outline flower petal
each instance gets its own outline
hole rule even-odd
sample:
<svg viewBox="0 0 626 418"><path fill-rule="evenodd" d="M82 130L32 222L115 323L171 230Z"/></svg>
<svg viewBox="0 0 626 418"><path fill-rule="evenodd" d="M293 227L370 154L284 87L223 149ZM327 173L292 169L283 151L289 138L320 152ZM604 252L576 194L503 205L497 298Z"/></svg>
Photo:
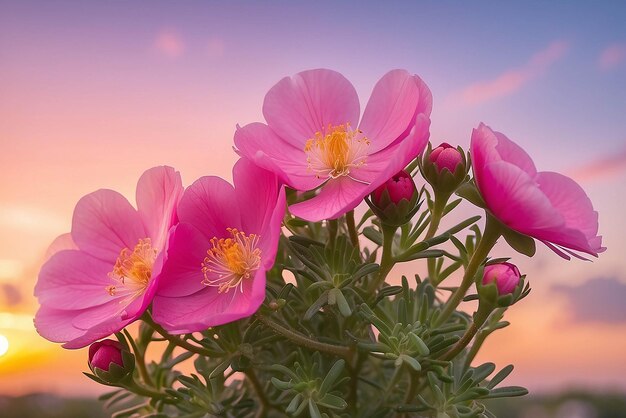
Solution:
<svg viewBox="0 0 626 418"><path fill-rule="evenodd" d="M110 302L113 298L106 290L107 286L116 284L107 274L113 270L113 264L101 260L81 251L75 250L66 250L56 253L42 268L34 292L40 304L57 309L71 310L88 308Z"/></svg>
<svg viewBox="0 0 626 418"><path fill-rule="evenodd" d="M233 168L233 178L238 206L245 211L245 216L242 216L241 225L243 231L247 234L255 233L259 235L269 220L277 203L278 194L280 187L278 179L274 173L260 168L250 161L244 158L236 162Z"/></svg>
<svg viewBox="0 0 626 418"><path fill-rule="evenodd" d="M221 178L212 176L206 176L197 180L185 190L178 208L179 221L189 223L194 226L209 239L213 237L223 238L228 235L227 228L241 228L240 212L233 186Z"/></svg>
<svg viewBox="0 0 626 418"><path fill-rule="evenodd" d="M219 293L216 287L208 287L189 296L177 298L157 296L154 301L154 309L160 313L158 322L169 332L175 334L180 334L206 330L209 327L221 325L250 316L256 312L265 298L265 269L258 269L253 279L243 283L242 292L237 289L232 289L224 293Z"/></svg>
<svg viewBox="0 0 626 418"><path fill-rule="evenodd" d="M368 152L374 153L384 148L399 138L402 133L406 131L414 120L420 97L420 89L413 77L406 70L392 70L383 76L376 84L365 110L359 128L371 142Z"/></svg>
<svg viewBox="0 0 626 418"><path fill-rule="evenodd" d="M119 255L121 250L125 248L134 248L139 239L148 237L138 213L122 195L112 190L102 189L87 195L80 199L75 208L72 223L72 239L81 250L103 260L115 261Z"/></svg>
<svg viewBox="0 0 626 418"><path fill-rule="evenodd" d="M85 331L77 328L72 325L72 318L76 315L76 311L71 311L56 309L42 305L37 312L34 319L34 324L37 331L41 336L50 341L59 343L69 341L84 335Z"/></svg>
<svg viewBox="0 0 626 418"><path fill-rule="evenodd" d="M48 248L44 257L46 261L50 259L55 253L65 250L74 250L78 249L78 248L72 239L71 233L66 233L60 235L52 242Z"/></svg>
<svg viewBox="0 0 626 418"><path fill-rule="evenodd" d="M161 166L152 168L144 172L140 178L137 185L136 194L137 206L139 214L143 221L147 234L152 240L152 247L160 250L164 247L169 229L177 220L176 210L183 192L182 180L179 172L175 171L172 167Z"/></svg>
<svg viewBox="0 0 626 418"><path fill-rule="evenodd" d="M263 108L263 113L268 124L278 135L298 149L303 149L307 140L313 137L316 132L322 132L330 125L336 126L348 123L353 127L357 126L360 110L359 100L356 91L352 85L344 76L337 72L325 69L316 69L301 72L291 77L285 77L269 90L265 97Z"/></svg>
<svg viewBox="0 0 626 418"><path fill-rule="evenodd" d="M307 156L303 147L297 148L277 136L267 125L260 123L253 123L237 129L234 138L235 144L240 154L249 159L259 166L276 174L287 184L294 189L304 191L314 189L323 183L324 179L319 179L307 169Z"/></svg>
<svg viewBox="0 0 626 418"><path fill-rule="evenodd" d="M202 271L202 264L208 250L211 246L205 235L192 225L187 223L179 223L174 229L170 239L167 258L160 276L160 282L157 292L158 296L177 297L190 295L201 290L205 287L202 283L204 277ZM152 310L155 319L162 317L156 308Z"/></svg>
<svg viewBox="0 0 626 418"><path fill-rule="evenodd" d="M290 206L289 211L296 216L312 222L328 219L335 219L339 217L350 210L354 209L368 193L371 185L358 182L346 176L334 179L329 179L322 187L316 196L307 200Z"/></svg>
<svg viewBox="0 0 626 418"><path fill-rule="evenodd" d="M536 182L524 171L515 165L502 161L497 161L482 168L484 176L478 187L490 211L502 222L514 230L530 236L535 237L537 232L549 228L562 228L564 224L564 218L553 207L550 201L538 187Z"/></svg>
<svg viewBox="0 0 626 418"><path fill-rule="evenodd" d="M534 177L537 173L534 163L528 154L520 147L501 133L494 131L489 127L482 123L472 132L471 145L471 155L473 163L473 170L478 182L481 182L482 170L489 163L501 160L505 161L518 167L523 171L527 173L530 177Z"/></svg>
<svg viewBox="0 0 626 418"><path fill-rule="evenodd" d="M601 247L601 237L597 237L598 229L598 213L594 210L590 200L582 188L572 179L559 173L547 172L539 172L536 177L539 188L550 201L552 205L560 214L565 222L565 227L557 230L547 230L537 234L537 238L554 243L563 247L587 253L596 256L605 249Z"/></svg>

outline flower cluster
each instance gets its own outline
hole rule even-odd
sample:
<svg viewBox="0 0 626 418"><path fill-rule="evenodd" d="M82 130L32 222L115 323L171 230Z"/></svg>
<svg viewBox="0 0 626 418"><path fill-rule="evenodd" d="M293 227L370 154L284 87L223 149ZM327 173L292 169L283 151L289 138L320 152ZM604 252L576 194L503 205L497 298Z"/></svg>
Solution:
<svg viewBox="0 0 626 418"><path fill-rule="evenodd" d="M34 291L41 305L34 320L37 330L45 338L69 348L89 347L89 366L97 382L122 388L155 401L138 412L153 413L175 405L179 412L212 411L213 406L199 406L192 396L197 392L239 417L251 413L242 398L229 395L243 388L261 415L282 411L296 416L306 410L310 416L337 416L339 410L353 415L360 411L406 412L430 409L454 417L451 411L480 410L475 401L491 394L476 378L466 385L473 393L432 395L455 372L445 364L462 355L467 369L480 345L466 349L477 332L488 333L497 329L503 310L528 294L524 275L509 261L489 260L489 253L500 236L525 255L533 255L535 238L563 257L600 254L603 250L598 232L598 216L584 192L574 181L558 173L538 172L529 156L512 140L481 123L471 134L470 159L461 148L444 143L433 149L428 142L433 96L422 79L403 70L390 71L377 82L361 117L359 97L351 83L336 71L316 69L282 79L266 94L262 111L267 123L252 123L236 129L233 140L240 158L233 168L233 184L214 176L202 177L184 189L180 174L171 167L149 168L137 182L136 207L114 190L99 190L82 198L75 207L71 231L53 242ZM474 217L441 234L439 221L459 203L449 201L455 193L485 210L485 231L452 243L460 250L457 257L436 247L477 221ZM417 278L415 288L387 284L394 264L428 258L429 278ZM357 383L361 372L387 379L389 360L396 369L379 404L369 406L364 397L372 387ZM160 339L169 341L161 364L144 365L144 356L148 343ZM175 365L196 354L195 368L206 378L205 383L171 372ZM457 269L463 268L461 283L445 301L436 294L437 286ZM456 309L475 283L479 305L472 320ZM394 394L406 368L410 385L405 397ZM247 383L226 384L224 380L237 370L245 373ZM351 381L351 389L345 393L333 383L343 375ZM370 208L356 224L354 208L367 201ZM142 323L136 340L125 328L138 319ZM431 188L416 185L413 177L419 170ZM184 358L171 357L176 345L188 351ZM176 379L187 388L177 392L170 388ZM287 271L296 278L290 282L282 275ZM115 334L119 341L100 340Z"/></svg>

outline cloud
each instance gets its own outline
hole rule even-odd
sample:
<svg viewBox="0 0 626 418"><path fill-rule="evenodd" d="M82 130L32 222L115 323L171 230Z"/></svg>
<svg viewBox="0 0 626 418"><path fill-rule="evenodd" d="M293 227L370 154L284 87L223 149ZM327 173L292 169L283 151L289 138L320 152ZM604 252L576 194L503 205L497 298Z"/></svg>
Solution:
<svg viewBox="0 0 626 418"><path fill-rule="evenodd" d="M0 289L3 296L2 300L3 300L5 305L9 307L15 306L19 304L23 301L23 297L21 292L19 288L12 284L8 283L0 284Z"/></svg>
<svg viewBox="0 0 626 418"><path fill-rule="evenodd" d="M456 102L460 102L467 105L473 105L482 103L510 95L518 91L523 87L543 74L555 63L565 56L569 48L569 43L562 41L554 41L542 50L534 54L527 63L520 67L508 70L493 79L477 82L470 85L452 95Z"/></svg>
<svg viewBox="0 0 626 418"><path fill-rule="evenodd" d="M626 44L612 44L605 48L601 53L598 60L598 65L600 69L605 70L610 70L615 68L619 66L622 62L626 61Z"/></svg>
<svg viewBox="0 0 626 418"><path fill-rule="evenodd" d="M170 58L178 58L185 52L185 45L183 39L176 31L170 29L166 29L159 32L156 37L154 43L155 49L160 53Z"/></svg>
<svg viewBox="0 0 626 418"><path fill-rule="evenodd" d="M626 284L615 278L595 278L578 285L553 285L552 290L565 296L566 298L570 313L570 319L576 322L596 322L615 324L619 324L626 323Z"/></svg>
<svg viewBox="0 0 626 418"><path fill-rule="evenodd" d="M624 149L610 155L606 155L591 161L580 167L574 169L569 172L570 176L582 181L600 178L609 177L620 173L626 169L626 147Z"/></svg>

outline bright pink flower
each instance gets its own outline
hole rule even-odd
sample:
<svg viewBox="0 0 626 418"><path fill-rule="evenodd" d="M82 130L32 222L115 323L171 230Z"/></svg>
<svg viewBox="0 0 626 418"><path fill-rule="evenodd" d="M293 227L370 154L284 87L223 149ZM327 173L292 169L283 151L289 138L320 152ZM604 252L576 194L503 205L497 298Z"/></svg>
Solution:
<svg viewBox="0 0 626 418"><path fill-rule="evenodd" d="M170 167L156 167L146 171L138 181L136 192L137 209L133 208L126 198L114 191L102 189L85 196L76 205L72 221L71 240L66 236L59 237L51 247L51 257L42 267L34 292L41 306L35 317L35 326L43 337L54 342L64 342L64 348L80 348L120 330L141 316L152 300L163 261L164 249L170 227L177 222L176 209L183 191L180 174Z"/></svg>
<svg viewBox="0 0 626 418"><path fill-rule="evenodd" d="M471 155L475 182L490 212L503 223L512 229L541 241L563 258L569 259L568 254L579 257L573 250L596 256L605 249L601 245L601 237L597 236L598 230L598 215L584 191L575 181L561 174L550 172L538 172L532 160L520 147L505 136L481 123L478 128L473 130L471 142Z"/></svg>
<svg viewBox="0 0 626 418"><path fill-rule="evenodd" d="M486 285L490 283L495 282L498 290L498 294L501 296L513 293L519 283L521 275L517 267L509 262L504 262L502 263L492 264L485 266L482 283Z"/></svg>
<svg viewBox="0 0 626 418"><path fill-rule="evenodd" d="M98 368L105 371L109 371L110 365L114 363L120 366L124 367L122 356L122 345L117 341L107 339L93 343L89 348L89 364L91 368Z"/></svg>
<svg viewBox="0 0 626 418"><path fill-rule="evenodd" d="M274 263L285 210L285 193L274 174L258 167L246 159L240 159L233 168L234 187L219 177L201 177L186 190L180 203L178 213L180 221L171 235L168 248L168 260L164 266L160 285L153 303L153 319L170 332L177 334L199 331L250 316L259 308L265 297L266 273Z"/></svg>
<svg viewBox="0 0 626 418"><path fill-rule="evenodd" d="M370 193L396 173L401 170L424 149L428 140L432 99L431 91L420 78L403 70L394 70L383 76L376 85L359 124L360 104L355 89L345 77L334 71L323 69L302 72L283 79L270 89L265 98L263 111L267 124L253 123L238 129L235 135L235 143L240 153L259 165L279 175L288 186L300 191L313 190L321 186L318 194L313 198L290 207L290 211L295 215L311 221L336 218L355 207Z"/></svg>
<svg viewBox="0 0 626 418"><path fill-rule="evenodd" d="M415 193L417 192L415 184L412 178L406 171L402 170L393 176L375 190L372 194L372 202L377 206L381 207L381 196L386 189L389 194L389 198L392 203L397 204L403 199L410 201Z"/></svg>
<svg viewBox="0 0 626 418"><path fill-rule="evenodd" d="M456 168L459 164L463 162L463 158L459 151L455 148L445 142L433 149L428 159L437 167L438 172L441 172L444 168L449 170L452 173L454 173Z"/></svg>

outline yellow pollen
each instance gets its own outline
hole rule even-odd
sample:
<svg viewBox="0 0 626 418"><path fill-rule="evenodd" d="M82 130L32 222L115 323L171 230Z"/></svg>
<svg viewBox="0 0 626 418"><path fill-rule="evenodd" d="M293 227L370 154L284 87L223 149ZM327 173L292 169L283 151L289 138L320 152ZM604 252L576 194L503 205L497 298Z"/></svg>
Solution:
<svg viewBox="0 0 626 418"><path fill-rule="evenodd" d="M152 273L152 269L157 253L156 249L152 248L150 238L141 239L131 252L130 248L124 248L121 252L113 268L112 272L109 273L109 277L119 283L108 286L105 289L109 295L116 296L120 290L123 296L127 296L133 299L143 294L149 283Z"/></svg>
<svg viewBox="0 0 626 418"><path fill-rule="evenodd" d="M219 239L215 237L210 240L212 247L207 251L207 255L202 264L202 270L204 277L202 283L208 286L217 287L219 293L227 292L232 288L239 287L242 291L243 280L251 278L260 265L261 255L261 250L257 248L258 244L259 236L255 234L246 235L246 234L233 228L227 228L228 231L232 237Z"/></svg>
<svg viewBox="0 0 626 418"><path fill-rule="evenodd" d="M364 165L367 156L366 149L370 142L359 130L352 130L349 124L335 126L329 125L325 133L319 132L315 133L314 137L306 141L304 150L307 155L307 159L308 169L314 172L318 178L337 178L343 176L349 176L351 168L357 168Z"/></svg>

